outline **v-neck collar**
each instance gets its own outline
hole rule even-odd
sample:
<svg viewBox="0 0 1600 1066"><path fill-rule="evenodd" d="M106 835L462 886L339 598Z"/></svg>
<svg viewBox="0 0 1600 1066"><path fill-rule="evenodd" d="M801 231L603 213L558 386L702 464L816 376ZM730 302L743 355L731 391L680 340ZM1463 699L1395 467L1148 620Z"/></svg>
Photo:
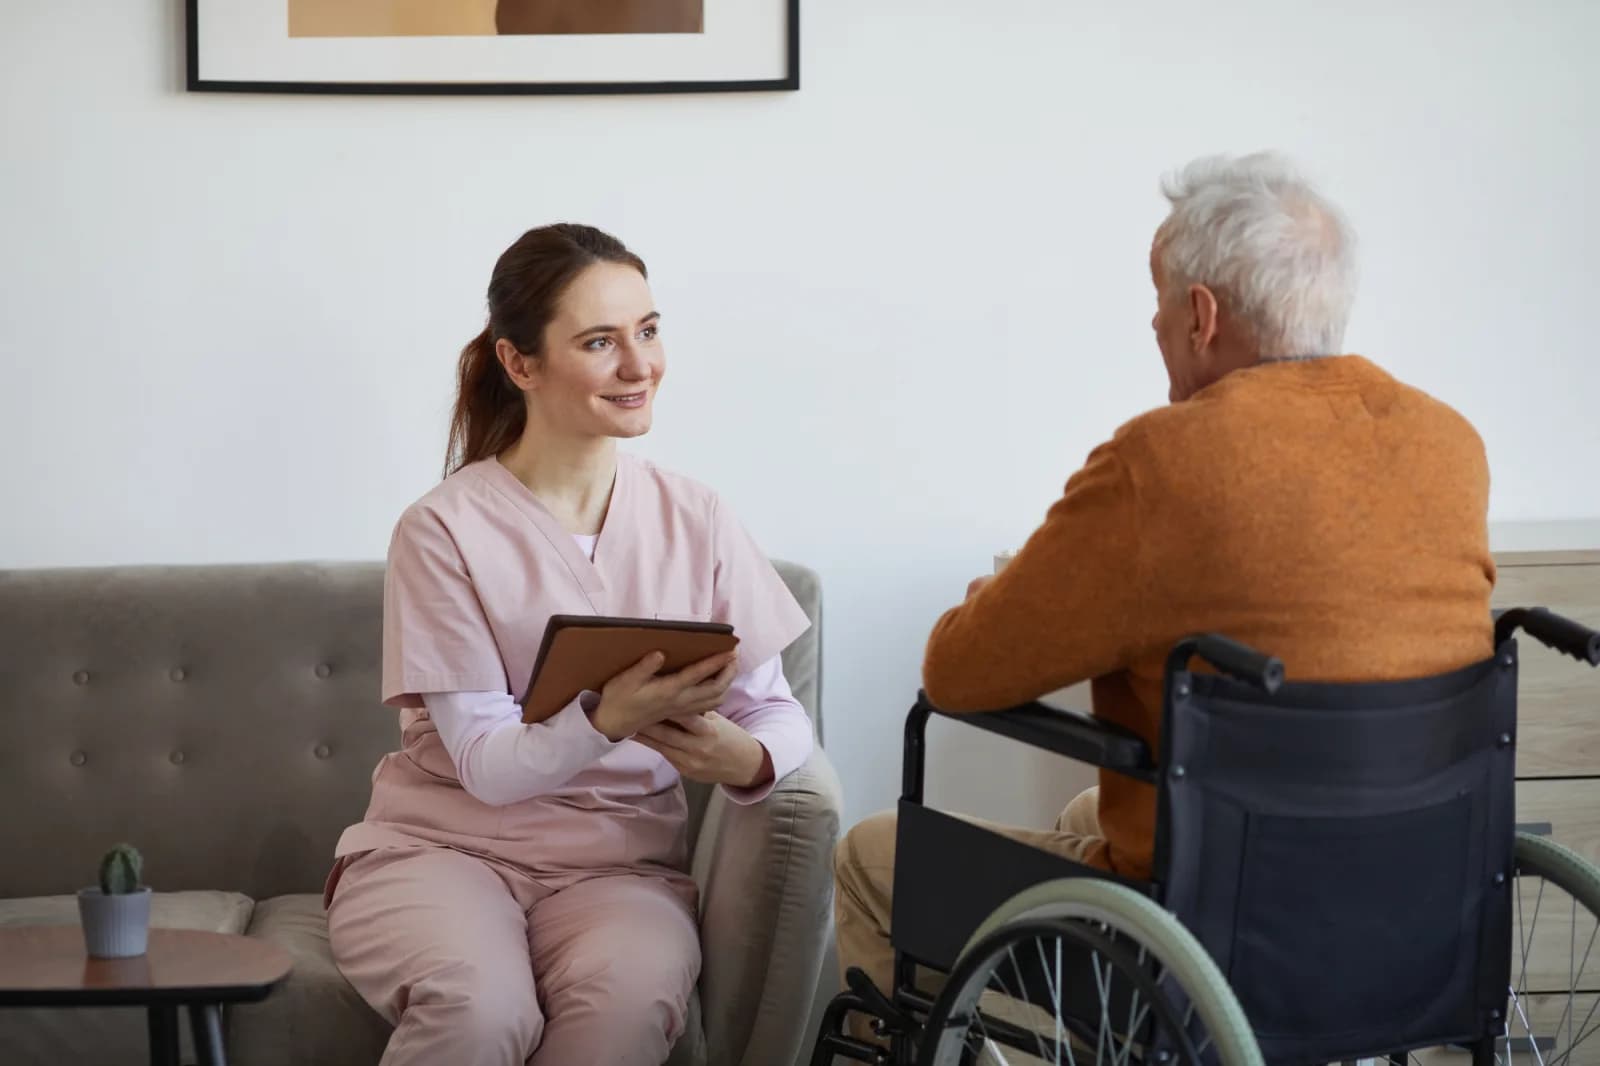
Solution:
<svg viewBox="0 0 1600 1066"><path fill-rule="evenodd" d="M627 525L625 520L612 521L621 514L619 508L625 497L628 482L626 456L619 453L605 517L595 543L594 560L590 559L577 544L572 533L565 529L538 497L494 456L483 461L482 472L487 482L528 518L566 565L596 614L605 614L606 590L599 565L621 546L618 542L621 530Z"/></svg>

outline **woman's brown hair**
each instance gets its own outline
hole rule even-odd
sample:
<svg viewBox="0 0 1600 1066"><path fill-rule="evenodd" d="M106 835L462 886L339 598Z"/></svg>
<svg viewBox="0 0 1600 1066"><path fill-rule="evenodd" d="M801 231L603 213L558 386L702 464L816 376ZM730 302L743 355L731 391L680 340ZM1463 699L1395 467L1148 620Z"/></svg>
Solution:
<svg viewBox="0 0 1600 1066"><path fill-rule="evenodd" d="M565 223L528 230L497 259L487 290L488 325L464 347L459 357L457 393L452 416L445 465L445 477L464 466L501 453L520 437L526 423L525 395L508 378L495 353L496 341L504 337L525 355L542 356L545 331L566 289L585 268L601 262L629 265L648 277L644 262L620 241L597 228Z"/></svg>

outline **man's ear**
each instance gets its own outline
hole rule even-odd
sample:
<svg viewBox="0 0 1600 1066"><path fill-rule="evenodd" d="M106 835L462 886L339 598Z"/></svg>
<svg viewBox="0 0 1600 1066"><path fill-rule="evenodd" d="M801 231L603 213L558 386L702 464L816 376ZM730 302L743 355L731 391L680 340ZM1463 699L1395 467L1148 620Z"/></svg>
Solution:
<svg viewBox="0 0 1600 1066"><path fill-rule="evenodd" d="M1192 349L1197 356L1205 356L1216 337L1219 326L1219 305L1215 295L1207 286L1200 284L1190 285L1188 292L1191 315L1190 338Z"/></svg>

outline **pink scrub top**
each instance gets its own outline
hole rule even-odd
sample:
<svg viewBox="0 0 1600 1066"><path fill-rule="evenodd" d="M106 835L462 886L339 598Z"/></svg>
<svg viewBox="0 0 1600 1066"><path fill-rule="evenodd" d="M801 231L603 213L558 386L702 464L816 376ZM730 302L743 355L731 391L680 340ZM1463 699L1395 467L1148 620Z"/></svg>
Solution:
<svg viewBox="0 0 1600 1066"><path fill-rule="evenodd" d="M401 712L402 747L379 762L365 819L344 831L335 851L341 857L385 847L447 846L553 875L653 867L680 872L686 867L686 803L678 774L661 755L633 741L609 742L574 707L560 713L548 733L552 743L591 747L595 757L560 787L502 807L482 803L462 788L454 764L424 706L423 693L502 691L521 698L549 616L560 613L707 620L731 623L740 639L740 674L776 656L808 628L810 622L764 554L711 489L636 457L619 453L612 498L591 558L527 488L494 458L467 465L405 511L393 534L386 573L382 697Z"/></svg>

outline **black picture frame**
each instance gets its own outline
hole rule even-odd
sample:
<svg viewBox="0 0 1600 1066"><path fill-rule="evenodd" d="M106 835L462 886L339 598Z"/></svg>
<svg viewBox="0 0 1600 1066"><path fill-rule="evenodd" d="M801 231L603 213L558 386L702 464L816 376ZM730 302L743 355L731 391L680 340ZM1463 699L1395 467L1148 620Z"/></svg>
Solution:
<svg viewBox="0 0 1600 1066"><path fill-rule="evenodd" d="M508 95L613 95L640 94L792 92L800 89L800 0L784 0L786 29L785 72L780 78L761 80L637 82L513 82L506 83L242 81L202 78L200 71L199 38L199 0L185 0L186 68L186 89L191 92L234 93L363 95L439 95L462 96Z"/></svg>

